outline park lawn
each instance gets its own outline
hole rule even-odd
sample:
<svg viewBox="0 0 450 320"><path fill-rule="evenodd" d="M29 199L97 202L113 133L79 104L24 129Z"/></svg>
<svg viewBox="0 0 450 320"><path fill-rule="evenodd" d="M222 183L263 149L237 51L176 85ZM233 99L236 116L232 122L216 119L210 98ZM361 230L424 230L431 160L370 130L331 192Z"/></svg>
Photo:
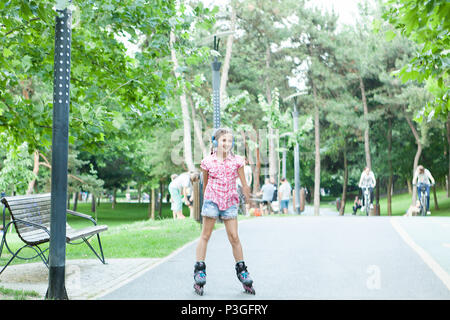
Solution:
<svg viewBox="0 0 450 320"><path fill-rule="evenodd" d="M435 209L435 205L433 193L431 191L430 198L430 206L431 216L445 216L450 217L450 198L447 198L445 190L437 190L437 196L439 208L438 210ZM411 198L412 196L408 193L404 193L392 196L392 215L397 216L404 215L411 204ZM383 196L380 200L380 216L387 216L387 198ZM332 208L336 210L336 207L334 203L335 199L328 198L321 202L321 207ZM346 202L345 210L345 214L352 214L352 209L354 200L354 196L351 196ZM359 209L356 215L364 215Z"/></svg>
<svg viewBox="0 0 450 320"><path fill-rule="evenodd" d="M148 204L128 203L118 203L115 209L111 209L111 204L103 203L97 208L98 224L108 224L108 230L101 233L101 238L105 259L112 258L134 258L138 257L155 258L165 257L183 245L199 237L201 230L201 225L192 219L188 218L181 220L173 220L169 204L163 204L162 219L160 219L157 211L155 220L148 220ZM66 259L91 259L96 257L86 244L76 245L66 245ZM74 229L92 225L91 221L68 215L68 222ZM13 252L23 245L14 230L7 236L8 242ZM79 203L77 211L95 216L90 211L90 203ZM11 256L5 247L0 260L0 266L5 265ZM31 257L35 252L31 249L25 249L20 253L27 257ZM90 238L90 242L97 251L97 236ZM26 262L16 258L11 264L17 264ZM37 257L27 262L36 262L41 260ZM44 250L48 247L48 243L40 246ZM188 208L182 212L189 217ZM221 228L222 224L216 224L216 228Z"/></svg>

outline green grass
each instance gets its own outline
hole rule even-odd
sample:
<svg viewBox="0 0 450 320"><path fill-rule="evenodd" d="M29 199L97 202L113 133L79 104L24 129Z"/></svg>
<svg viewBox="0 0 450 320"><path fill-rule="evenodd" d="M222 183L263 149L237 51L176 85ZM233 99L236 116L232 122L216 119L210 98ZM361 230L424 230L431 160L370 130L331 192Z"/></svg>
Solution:
<svg viewBox="0 0 450 320"><path fill-rule="evenodd" d="M113 211L110 203L103 203L97 208L98 224L104 224L108 225L108 230L101 233L102 245L106 260L110 258L133 258L137 257L160 258L166 256L178 248L198 237L201 231L201 225L192 219L188 218L181 220L173 220L169 204L163 204L162 220L156 211L156 220L148 220L148 204L128 203L118 203ZM96 258L86 244L82 243L78 245L66 245L66 259L83 259ZM68 215L68 222L74 229L92 225L88 220ZM13 252L22 246L22 242L14 231L6 236ZM76 211L92 215L90 211L90 203L80 203ZM0 266L5 265L11 256L5 247L0 260ZM28 261L15 258L12 264L41 261L38 257ZM31 249L24 249L20 254L26 257L32 257L35 252ZM98 250L97 237L90 238L90 243ZM189 216L189 208L184 208L183 212L185 216ZM48 243L40 245L43 250L48 248Z"/></svg>
<svg viewBox="0 0 450 320"><path fill-rule="evenodd" d="M436 211L433 194L431 191L430 198L430 211L432 212L432 216L445 216L450 217L450 198L447 198L445 190L437 190L437 194L439 209ZM392 215L397 216L404 215L407 210L411 204L411 196L408 192L403 194L399 194L392 197ZM321 207L336 209L334 202L335 198L329 197L321 200ZM387 197L380 198L380 216L387 216L387 199ZM352 214L352 209L355 195L350 196L346 202L345 211L346 214ZM364 215L359 209L356 215Z"/></svg>
<svg viewBox="0 0 450 320"><path fill-rule="evenodd" d="M39 299L41 298L38 292L33 291L17 290L0 287L0 300L26 300Z"/></svg>

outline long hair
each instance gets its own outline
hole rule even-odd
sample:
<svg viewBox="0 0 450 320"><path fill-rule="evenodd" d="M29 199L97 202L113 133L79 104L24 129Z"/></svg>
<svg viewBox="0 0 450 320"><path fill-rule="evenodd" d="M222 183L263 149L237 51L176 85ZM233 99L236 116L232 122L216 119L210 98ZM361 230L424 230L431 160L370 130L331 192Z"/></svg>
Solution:
<svg viewBox="0 0 450 320"><path fill-rule="evenodd" d="M215 130L212 137L218 142L218 141L222 135L227 134L231 134L233 137L234 140L234 135L232 130L229 128L223 127ZM215 148L211 140L211 150L210 154L213 154ZM232 150L230 150L230 153L233 154Z"/></svg>

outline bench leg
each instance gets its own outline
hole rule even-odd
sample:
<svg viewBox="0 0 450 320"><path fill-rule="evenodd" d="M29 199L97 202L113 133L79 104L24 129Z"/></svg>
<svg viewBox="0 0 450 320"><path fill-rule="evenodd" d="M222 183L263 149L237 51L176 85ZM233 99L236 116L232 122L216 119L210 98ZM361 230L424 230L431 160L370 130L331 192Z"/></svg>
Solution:
<svg viewBox="0 0 450 320"><path fill-rule="evenodd" d="M2 269L0 272L0 276L2 273L9 265L18 255L22 249L27 248L27 247L32 249L36 251L37 255L38 256L39 256L47 268L49 267L48 264L48 260L45 256L44 251L41 250L39 246L35 246L39 249L37 250L34 246L26 245L22 247L15 252L12 257ZM34 256L30 258L24 258L18 257L21 259L30 260L35 258L37 256Z"/></svg>
<svg viewBox="0 0 450 320"><path fill-rule="evenodd" d="M2 269L0 272L0 276L2 273L9 265L19 253L23 248L27 247L27 245L26 245L22 247L16 251L12 257Z"/></svg>
<svg viewBox="0 0 450 320"><path fill-rule="evenodd" d="M84 237L81 238L84 240L84 241L94 253L100 261L104 264L106 264L106 263L103 252L100 237L98 233L97 236L100 251L101 255L100 257L99 255L91 245L88 240Z"/></svg>

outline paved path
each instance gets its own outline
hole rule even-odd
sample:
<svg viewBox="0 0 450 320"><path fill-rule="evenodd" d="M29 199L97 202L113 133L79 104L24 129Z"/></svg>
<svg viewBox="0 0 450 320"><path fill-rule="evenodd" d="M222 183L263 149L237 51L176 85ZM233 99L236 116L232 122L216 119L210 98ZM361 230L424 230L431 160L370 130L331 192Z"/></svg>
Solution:
<svg viewBox="0 0 450 320"><path fill-rule="evenodd" d="M314 217L312 207L307 207L301 216L291 215L280 217L269 216L242 221L239 225L240 236L244 249L245 258L252 276L255 280L256 296L245 295L236 277L230 246L223 228L215 231L209 244L206 262L208 279L203 298L195 295L192 288L192 274L197 240L193 241L164 259L107 259L108 265L103 265L96 259L70 260L66 261L66 286L70 299L153 299L157 300L185 299L190 300L219 299L223 300L260 299L450 299L450 218L430 217L377 217L351 216L339 217L333 209L321 209L321 217ZM0 286L16 289L35 290L43 296L48 287L48 269L40 262L9 266L0 277Z"/></svg>
<svg viewBox="0 0 450 320"><path fill-rule="evenodd" d="M102 299L159 299L164 300L181 299L186 300L218 299L222 300L261 299L450 299L450 219L435 217L407 217L319 216L297 216L290 215L283 217L269 216L247 220L239 223L239 232L244 251L245 259L254 282L256 296L244 294L235 274L232 253L224 228L216 230L211 237L206 258L207 270L207 282L203 298L193 292L193 269L196 241L135 277L131 277L125 284L118 283L115 289L95 298Z"/></svg>

